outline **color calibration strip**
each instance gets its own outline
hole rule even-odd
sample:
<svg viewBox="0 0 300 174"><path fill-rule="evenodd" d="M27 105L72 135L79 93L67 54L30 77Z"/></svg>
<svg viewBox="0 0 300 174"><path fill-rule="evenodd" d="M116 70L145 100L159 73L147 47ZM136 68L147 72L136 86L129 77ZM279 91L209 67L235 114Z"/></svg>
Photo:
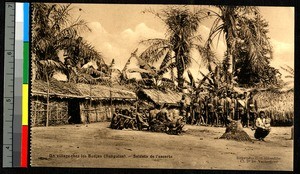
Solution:
<svg viewBox="0 0 300 174"><path fill-rule="evenodd" d="M21 151L21 167L28 167L28 103L29 99L28 96L28 92L29 68L29 18L29 10L30 6L29 3L23 3L24 11L24 18L23 25L24 29L23 52L23 75L22 96L22 130Z"/></svg>
<svg viewBox="0 0 300 174"><path fill-rule="evenodd" d="M29 3L25 3L5 2L5 41L4 46L5 50L4 55L4 65L3 108L3 167L28 167L28 90L29 68L29 7L30 7Z"/></svg>

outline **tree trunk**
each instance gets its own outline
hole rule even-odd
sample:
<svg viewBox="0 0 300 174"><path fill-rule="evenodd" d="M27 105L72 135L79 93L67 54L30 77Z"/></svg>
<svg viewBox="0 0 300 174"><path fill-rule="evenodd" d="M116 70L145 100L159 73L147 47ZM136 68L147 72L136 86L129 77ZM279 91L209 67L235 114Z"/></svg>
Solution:
<svg viewBox="0 0 300 174"><path fill-rule="evenodd" d="M228 64L229 63L228 69L229 75L228 74L226 78L230 84L232 81L235 70L235 59L233 55L233 50L235 46L235 40L233 36L233 33L229 32L227 32L226 35L227 52L228 62L229 60ZM230 78L230 82L229 80Z"/></svg>
<svg viewBox="0 0 300 174"><path fill-rule="evenodd" d="M174 83L174 68L172 67L170 72L171 76L171 79ZM172 65L173 61L171 58L171 63Z"/></svg>
<svg viewBox="0 0 300 174"><path fill-rule="evenodd" d="M184 69L179 66L178 68L177 66L177 74L178 82L178 86L180 89L182 91L184 83L183 72L184 74Z"/></svg>

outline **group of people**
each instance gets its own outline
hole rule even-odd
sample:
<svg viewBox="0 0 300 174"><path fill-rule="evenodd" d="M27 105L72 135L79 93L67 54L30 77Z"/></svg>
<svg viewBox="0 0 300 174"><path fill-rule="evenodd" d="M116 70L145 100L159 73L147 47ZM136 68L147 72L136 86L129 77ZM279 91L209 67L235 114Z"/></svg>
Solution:
<svg viewBox="0 0 300 174"><path fill-rule="evenodd" d="M137 125L136 124L136 119L134 113L132 109L122 109L116 108L114 113L112 117L110 127L113 129L117 129L121 130L125 128L128 129L126 128L136 129Z"/></svg>
<svg viewBox="0 0 300 174"><path fill-rule="evenodd" d="M259 140L263 141L265 137L269 134L271 128L270 124L272 119L268 118L263 110L258 113L258 109L257 102L254 98L252 92L240 94L236 92L227 92L216 93L212 92L207 95L202 96L197 91L195 96L191 98L191 102L189 103L186 98L186 95L183 95L179 103L180 113L185 119L186 123L191 124L211 126L226 126L233 120L241 120L242 126L245 127L251 127L251 130L255 130L254 137Z"/></svg>
<svg viewBox="0 0 300 174"><path fill-rule="evenodd" d="M236 92L209 93L208 95L202 95L198 92L192 97L190 103L187 99L185 93L182 97L177 106L173 106L165 104L157 104L152 108L143 109L132 107L129 109L120 109L116 108L112 118L110 127L113 129L136 129L141 130L145 129L150 131L159 132L164 132L172 134L180 134L183 130L185 124L212 126L227 126L233 120L241 120L242 126L245 127L251 127L252 130L255 130L255 138L262 140L267 136L270 131L270 118L265 118L266 114L263 110L258 113L258 108L256 100L253 98L253 94L245 92L243 94L239 94Z"/></svg>
<svg viewBox="0 0 300 174"><path fill-rule="evenodd" d="M246 91L245 93L239 95L237 92L224 92L216 93L212 92L207 95L202 95L198 91L191 100L191 102L187 101L185 93L179 103L180 113L186 120L188 124L204 125L217 126L227 126L230 122L230 120L241 120L243 126L247 127L251 126L254 127L256 114L258 109L256 100L253 98L253 94L250 92L248 96Z"/></svg>
<svg viewBox="0 0 300 174"><path fill-rule="evenodd" d="M142 109L138 108L136 111L134 107L132 107L129 109L120 109L116 108L112 118L110 127L113 129L116 129L123 130L121 129L146 130L156 132L165 132L169 134L180 134L184 125L183 119L179 115L175 116L177 114L171 114L165 105L161 106L162 105L156 105L155 108L149 109Z"/></svg>

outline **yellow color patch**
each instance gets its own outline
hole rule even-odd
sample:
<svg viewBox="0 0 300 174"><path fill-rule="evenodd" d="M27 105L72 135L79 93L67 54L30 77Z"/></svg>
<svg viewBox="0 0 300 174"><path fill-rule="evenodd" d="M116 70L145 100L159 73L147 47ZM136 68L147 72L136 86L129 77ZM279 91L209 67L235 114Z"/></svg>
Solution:
<svg viewBox="0 0 300 174"><path fill-rule="evenodd" d="M28 125L28 99L29 101L28 96L28 84L23 84L22 87L22 125Z"/></svg>

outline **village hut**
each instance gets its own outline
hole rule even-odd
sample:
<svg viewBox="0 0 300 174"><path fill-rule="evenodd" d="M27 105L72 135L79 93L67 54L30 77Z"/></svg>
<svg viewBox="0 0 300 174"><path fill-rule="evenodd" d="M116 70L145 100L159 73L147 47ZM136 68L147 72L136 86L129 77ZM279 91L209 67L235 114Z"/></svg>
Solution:
<svg viewBox="0 0 300 174"><path fill-rule="evenodd" d="M109 87L101 85L93 85L78 83L80 84L76 84L76 88L80 91L85 100L80 106L80 112L82 122L85 122L88 117L90 122L95 122L108 120L112 118L112 113L114 113L115 108L124 109L128 109L136 102L137 98L135 93L123 87Z"/></svg>
<svg viewBox="0 0 300 174"><path fill-rule="evenodd" d="M271 125L274 126L289 126L293 125L294 121L294 88L292 87L290 88L276 88L254 89L250 91L254 93L254 99L256 99L259 107L259 110L265 111L265 112L271 119Z"/></svg>
<svg viewBox="0 0 300 174"><path fill-rule="evenodd" d="M31 104L32 126L39 126L46 125L47 117L46 118L47 112L47 104L49 109L49 116L48 120L50 125L60 124L64 124L69 122L80 123L80 119L79 112L78 108L74 107L74 103L79 103L82 99L80 92L72 84L59 81L55 80L49 82L49 89L47 82L39 80L32 81L31 92ZM49 98L49 103L47 103L47 98Z"/></svg>
<svg viewBox="0 0 300 174"><path fill-rule="evenodd" d="M49 125L53 125L71 123L77 124L86 122L88 117L90 122L104 121L109 120L116 107L129 108L136 99L135 93L123 88L109 87L101 85L77 84L53 80L49 84L49 89L47 82L38 80L32 81L31 92L31 104L32 126L41 126L46 125L47 117L47 104L48 106L48 119ZM47 102L47 98L49 98L49 102Z"/></svg>

